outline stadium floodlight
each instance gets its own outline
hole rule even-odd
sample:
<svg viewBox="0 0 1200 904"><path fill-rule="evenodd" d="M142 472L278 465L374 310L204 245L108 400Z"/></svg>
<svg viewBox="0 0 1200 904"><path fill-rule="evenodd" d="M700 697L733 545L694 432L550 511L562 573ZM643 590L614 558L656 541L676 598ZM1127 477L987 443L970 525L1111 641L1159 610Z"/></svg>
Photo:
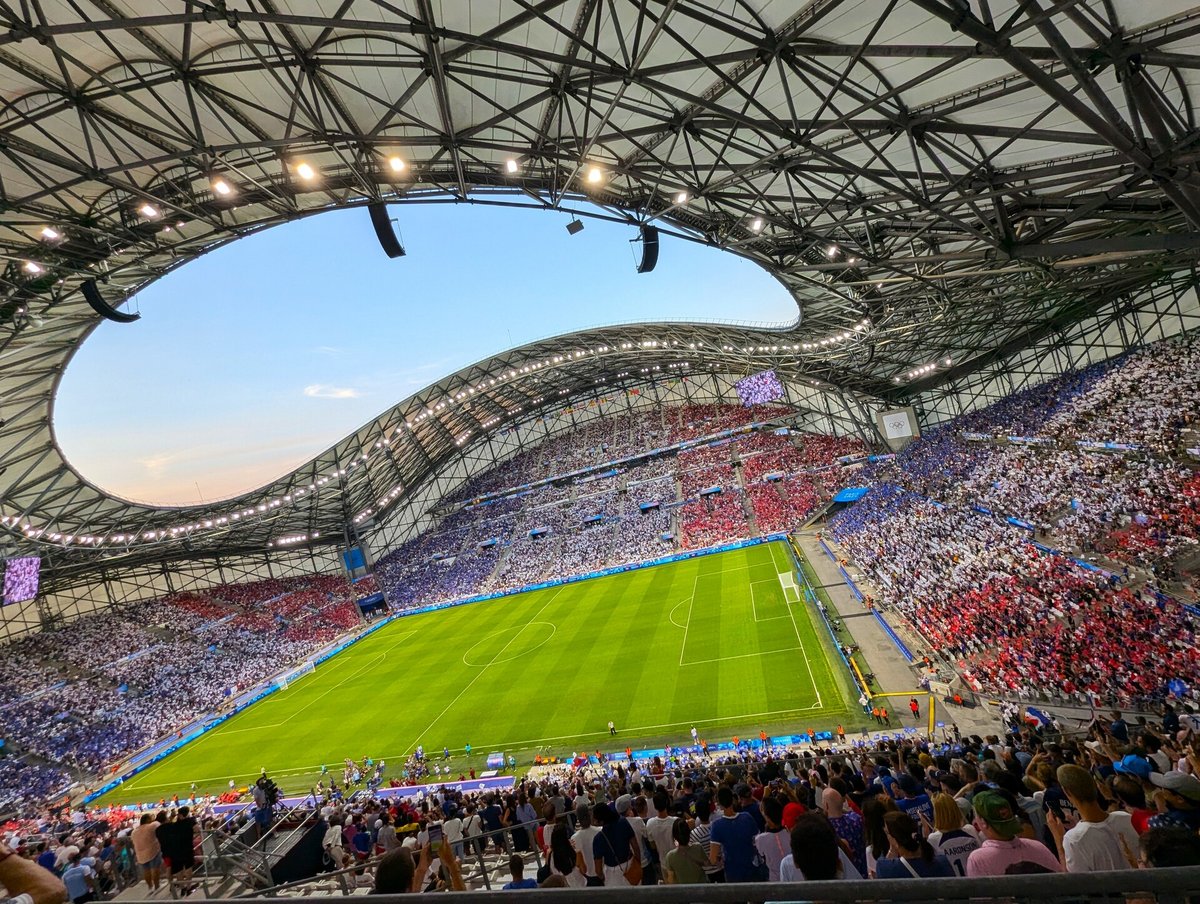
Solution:
<svg viewBox="0 0 1200 904"><path fill-rule="evenodd" d="M566 226L566 229L570 235L576 235L584 229L584 224L580 219L576 217L569 222Z"/></svg>
<svg viewBox="0 0 1200 904"><path fill-rule="evenodd" d="M160 215L159 210L152 204L148 202L144 202L138 209L139 213L148 219L157 219Z"/></svg>
<svg viewBox="0 0 1200 904"><path fill-rule="evenodd" d="M221 177L215 177L210 184L215 194L226 197L233 193L233 188L228 181Z"/></svg>
<svg viewBox="0 0 1200 904"><path fill-rule="evenodd" d="M598 166L591 166L588 171L586 177L588 182L592 184L598 184L603 180L604 176L603 172Z"/></svg>
<svg viewBox="0 0 1200 904"><path fill-rule="evenodd" d="M25 261L23 264L23 268L28 274L35 275L42 273L43 269L41 265L33 261Z"/></svg>
<svg viewBox="0 0 1200 904"><path fill-rule="evenodd" d="M675 196L675 205L683 205L687 203L689 199L689 196L686 190L680 190Z"/></svg>
<svg viewBox="0 0 1200 904"><path fill-rule="evenodd" d="M62 236L59 231L50 226L44 226L40 232L41 237L45 240L53 242L59 240Z"/></svg>
<svg viewBox="0 0 1200 904"><path fill-rule="evenodd" d="M514 158L510 158L506 160L505 167L507 173L514 174L518 172L520 167L518 161Z"/></svg>
<svg viewBox="0 0 1200 904"><path fill-rule="evenodd" d="M398 156L393 155L388 160L391 171L395 173L400 173L404 171L406 167L405 161Z"/></svg>
<svg viewBox="0 0 1200 904"><path fill-rule="evenodd" d="M839 249L836 244L830 244L826 250L826 254L828 258L833 259L838 253Z"/></svg>
<svg viewBox="0 0 1200 904"><path fill-rule="evenodd" d="M316 170L307 162L301 161L296 166L296 172L304 181L312 181L316 176Z"/></svg>
<svg viewBox="0 0 1200 904"><path fill-rule="evenodd" d="M755 233L761 233L764 225L763 221L761 217L756 217L751 221L750 226L751 231Z"/></svg>

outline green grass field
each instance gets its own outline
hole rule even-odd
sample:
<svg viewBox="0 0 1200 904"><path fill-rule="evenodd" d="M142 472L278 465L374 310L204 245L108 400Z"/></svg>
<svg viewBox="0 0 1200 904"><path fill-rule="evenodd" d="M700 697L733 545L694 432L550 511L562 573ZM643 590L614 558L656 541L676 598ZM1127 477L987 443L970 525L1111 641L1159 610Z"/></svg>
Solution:
<svg viewBox="0 0 1200 904"><path fill-rule="evenodd" d="M862 723L856 697L818 616L802 602L786 601L778 575L793 568L787 545L776 542L397 620L115 789L100 803L144 801L186 792L194 781L202 791L225 791L231 778L244 785L266 767L286 792L305 790L315 782L322 762L339 775L343 758L386 758L392 776L419 743L430 753L451 747L454 770L467 769L463 746L470 742L477 769L489 751L513 753L524 767L538 751L554 755L688 742L693 723L709 741L770 733ZM619 736L610 739L607 720L615 721Z"/></svg>

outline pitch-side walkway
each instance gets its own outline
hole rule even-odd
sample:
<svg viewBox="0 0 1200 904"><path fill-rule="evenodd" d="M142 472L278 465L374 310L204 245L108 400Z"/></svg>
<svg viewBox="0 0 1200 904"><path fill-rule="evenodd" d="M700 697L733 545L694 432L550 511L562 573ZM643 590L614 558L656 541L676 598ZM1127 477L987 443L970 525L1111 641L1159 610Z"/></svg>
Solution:
<svg viewBox="0 0 1200 904"><path fill-rule="evenodd" d="M853 596L833 563L820 547L815 531L807 530L795 535L817 579L865 657L880 687L889 692L907 692L918 688L918 671L908 663L879 623ZM982 706L972 709L953 707L939 711L939 720L956 723L963 734L995 734L1001 731L1000 719ZM904 698L891 698L892 724L927 726L926 714L922 705L922 718L914 721Z"/></svg>

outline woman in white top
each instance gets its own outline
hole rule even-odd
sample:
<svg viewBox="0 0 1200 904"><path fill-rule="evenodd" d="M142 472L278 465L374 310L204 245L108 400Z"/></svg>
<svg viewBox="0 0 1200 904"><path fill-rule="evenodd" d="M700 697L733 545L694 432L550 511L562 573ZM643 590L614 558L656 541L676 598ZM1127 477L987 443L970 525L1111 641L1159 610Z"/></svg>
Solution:
<svg viewBox="0 0 1200 904"><path fill-rule="evenodd" d="M571 832L565 823L559 822L554 825L550 833L550 843L547 859L551 875L562 875L569 887L585 887L587 883L586 878L577 866L576 853L571 843Z"/></svg>
<svg viewBox="0 0 1200 904"><path fill-rule="evenodd" d="M957 876L966 876L966 863L970 853L982 846L982 840L974 826L965 823L962 812L953 798L943 792L933 796L934 822L931 826L922 815L922 828L926 833L927 840L936 853L946 856Z"/></svg>
<svg viewBox="0 0 1200 904"><path fill-rule="evenodd" d="M764 797L761 808L766 824L766 830L755 837L754 844L756 849L768 868L768 882L780 882L780 863L790 852L790 835L781 825L783 808L778 799L773 797Z"/></svg>

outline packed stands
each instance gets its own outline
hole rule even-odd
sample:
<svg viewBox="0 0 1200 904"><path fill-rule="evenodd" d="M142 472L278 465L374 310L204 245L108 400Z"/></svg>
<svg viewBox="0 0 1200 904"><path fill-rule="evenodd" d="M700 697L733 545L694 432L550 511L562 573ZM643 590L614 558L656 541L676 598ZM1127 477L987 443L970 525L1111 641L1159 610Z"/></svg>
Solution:
<svg viewBox="0 0 1200 904"><path fill-rule="evenodd" d="M0 658L0 677L9 693L0 714L0 738L34 756L93 774L153 741L228 703L231 697L275 675L357 626L361 622L353 589L339 576L311 576L189 591L80 618L64 626L21 638L5 647ZM0 772L0 799L24 787L52 784L61 771L11 766Z"/></svg>
<svg viewBox="0 0 1200 904"><path fill-rule="evenodd" d="M1193 687L1200 678L1195 616L1189 610L1144 581L1161 586L1180 577L1176 567L1185 554L1194 557L1200 538L1200 475L1180 457L1181 431L1200 415L1200 339L1192 336L1170 340L1022 391L929 432L889 462L870 466L862 473L874 486L867 498L831 519L831 534L878 586L882 604L895 607L914 623L935 648L952 651L989 690L1031 695L1067 694L1084 702L1094 697L1140 704L1164 698L1168 680L1179 677ZM1046 547L1086 556L1109 566L1107 571L1081 565L1066 555L1045 553ZM1129 566L1145 568L1140 579Z"/></svg>
<svg viewBox="0 0 1200 904"><path fill-rule="evenodd" d="M796 528L821 501L817 484L807 473L835 467L837 457L866 453L861 440L804 434L798 438L765 429L748 430L685 449L679 445L775 418L785 411L777 406L687 405L593 419L575 432L559 435L496 466L453 494L449 504L460 506L422 534L382 556L375 569L392 608L407 609L475 595L515 589L552 578L577 575L667 555L679 548L697 549L747 537L751 533L746 504L770 506L759 532ZM784 476L772 498L757 489L747 497L743 488L761 480L767 472ZM723 493L701 497L702 490L721 486ZM656 450L667 450L629 463L624 461Z"/></svg>
<svg viewBox="0 0 1200 904"><path fill-rule="evenodd" d="M950 725L933 738L916 735L864 742L850 749L836 740L782 746L722 743L715 751L688 747L686 734L665 754L631 761L611 748L604 758L571 760L563 750L531 769L515 788L496 791L441 786L435 796L405 797L392 793L401 783L389 763L385 787L363 787L365 778L318 784L311 812L333 827L335 857L361 832L366 852L409 850L390 854L361 880L376 894L410 890L414 859L438 875L421 837L434 811L444 822L454 883L474 888L495 862L506 875L509 851L528 861L527 875L546 862L546 887L585 887L591 860L576 853L593 850L601 864L606 841L580 814L594 815L614 838L655 838L678 832L690 847L719 854L713 868L723 882L904 879L920 883L927 877L980 878L1013 874L1151 869L1199 861L1200 756L1184 737L1200 720L1187 705L1136 721L1111 712L1075 732L1022 707L1010 707L995 737L966 736ZM122 865L127 835L142 814L107 807L67 818L15 821L4 827L12 845L31 857L42 839L49 845L48 865L59 872L74 851L89 853L101 889L112 894L142 878ZM231 795L181 799L201 821L201 831L236 828L247 818L218 811ZM644 873L654 884L667 868L679 879L679 848L671 847L661 868L643 847ZM1086 845L1045 812L1064 811L1088 831ZM329 879L321 877L291 890L303 896L327 893ZM172 806L147 811L165 823L175 818ZM628 884L616 867L604 879L608 886ZM467 766L451 761L450 776L464 778ZM690 882L718 881L700 871L705 855ZM411 757L405 767L420 775L422 761ZM1174 792L1166 797L1150 783L1156 779ZM731 822L713 830L723 809ZM292 787L280 776L285 793L310 789ZM763 856L761 872L753 866L755 851ZM816 722L818 730L833 733L834 725ZM405 870L387 868L399 856Z"/></svg>
<svg viewBox="0 0 1200 904"><path fill-rule="evenodd" d="M1162 699L1168 680L1179 676L1191 684L1200 679L1200 657L1195 619L1178 603L1166 603L1148 591L1135 591L1101 573L1082 569L1063 556L1044 554L1031 544L1027 532L981 513L945 506L891 484L883 484L830 522L832 535L873 580L883 605L895 608L915 624L932 647L961 658L964 666L988 689L1032 698L1065 694L1083 703L1095 698L1131 704Z"/></svg>
<svg viewBox="0 0 1200 904"><path fill-rule="evenodd" d="M1060 548L1106 555L1119 562L1145 567L1164 580L1176 579L1178 559L1198 549L1195 470L1181 455L1181 431L1200 420L1200 338L1194 335L1168 340L1019 392L991 406L940 426L902 452L893 462L871 468L874 479L895 482L944 503L977 507L1029 522Z"/></svg>

